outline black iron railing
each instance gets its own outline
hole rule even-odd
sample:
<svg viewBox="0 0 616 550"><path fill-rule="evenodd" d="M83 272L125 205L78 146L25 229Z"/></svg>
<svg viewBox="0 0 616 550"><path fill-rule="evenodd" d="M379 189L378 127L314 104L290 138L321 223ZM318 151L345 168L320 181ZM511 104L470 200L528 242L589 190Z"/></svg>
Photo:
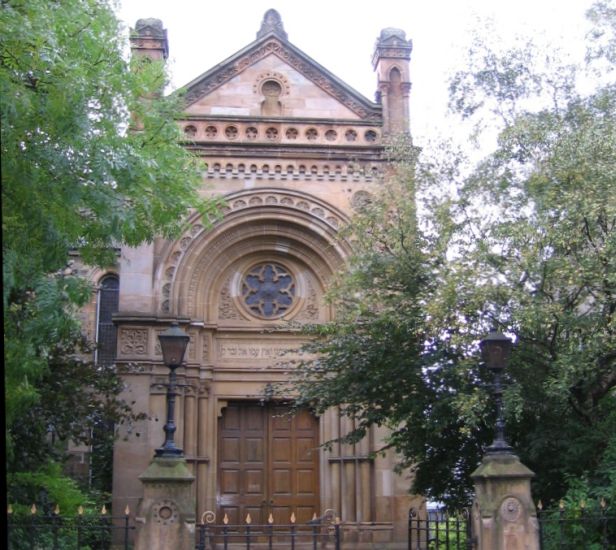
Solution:
<svg viewBox="0 0 616 550"><path fill-rule="evenodd" d="M314 550L328 548L332 550L341 550L341 527L340 520L326 514L321 518L314 517L312 521L304 524L296 523L293 515L288 524L275 524L271 515L267 524L252 524L249 514L244 524L240 525L229 524L226 515L222 524L215 524L215 515L211 512L205 512L202 517L201 523L197 525L196 542L195 550L209 550L220 549L225 550L229 548L250 550L256 548L272 550L281 549L290 550L309 549Z"/></svg>
<svg viewBox="0 0 616 550"><path fill-rule="evenodd" d="M583 501L576 506L570 504L566 506L562 500L556 510L544 510L540 501L537 507L541 550L574 550L590 548L594 550L612 550L616 548L616 513L610 510L603 498L599 503L587 503Z"/></svg>
<svg viewBox="0 0 616 550"><path fill-rule="evenodd" d="M468 510L464 510L458 513L449 513L443 510L421 512L411 508L408 519L408 550L470 550L474 548L471 533L470 516Z"/></svg>
<svg viewBox="0 0 616 550"><path fill-rule="evenodd" d="M9 507L7 518L7 542L9 550L27 550L31 549L62 550L109 550L114 540L116 549L130 550L130 532L136 528L131 520L128 508L123 516L115 516L109 515L104 507L100 514L86 514L81 508L76 516L60 515L58 508L50 514L41 514L33 504L29 514L17 514Z"/></svg>

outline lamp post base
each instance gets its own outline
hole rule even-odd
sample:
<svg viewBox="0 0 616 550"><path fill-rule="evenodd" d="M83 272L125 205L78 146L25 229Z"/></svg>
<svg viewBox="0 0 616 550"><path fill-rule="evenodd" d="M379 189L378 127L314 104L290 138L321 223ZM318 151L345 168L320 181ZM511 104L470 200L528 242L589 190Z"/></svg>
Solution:
<svg viewBox="0 0 616 550"><path fill-rule="evenodd" d="M176 455L172 457L155 456L146 470L139 478L143 484L144 494L136 519L137 528L134 550L194 550L195 513L196 505L193 485L195 479L189 470L183 457Z"/></svg>
<svg viewBox="0 0 616 550"><path fill-rule="evenodd" d="M163 447L155 450L155 457L160 458L183 458L183 450L179 448L175 447Z"/></svg>

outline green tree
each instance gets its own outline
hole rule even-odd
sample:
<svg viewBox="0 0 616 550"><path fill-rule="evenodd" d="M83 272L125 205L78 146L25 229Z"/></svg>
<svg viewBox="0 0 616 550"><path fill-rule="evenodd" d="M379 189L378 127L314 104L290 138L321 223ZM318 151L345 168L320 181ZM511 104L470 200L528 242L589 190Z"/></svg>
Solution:
<svg viewBox="0 0 616 550"><path fill-rule="evenodd" d="M488 376L479 363L478 342L494 327L512 336L516 343L507 377L505 404L508 437L523 461L537 473L533 494L548 504L583 485L589 495L615 500L616 392L616 88L606 67L613 70L615 17L612 2L597 3L589 15L602 21L591 37L593 43L585 67L563 66L556 58L546 59L530 45L498 55L491 47L478 47L470 54L469 69L454 76L451 86L452 107L463 115L500 128L497 147L468 176L460 177L458 156L443 149L431 154L440 161L409 157L402 163L403 177L385 180L383 190L355 221L352 230L356 246L349 275L335 286L331 295L339 314L334 324L311 328L317 338L307 349L316 356L297 366L294 383L299 405L310 405L320 412L335 404L354 419L357 429L350 437L361 437L370 425L386 425L392 430L387 444L401 452L401 464L414 467L416 491L453 504L463 504L470 494L470 476L492 436L493 415ZM591 94L577 91L599 61L603 74ZM415 194L420 207L416 222ZM455 193L446 192L456 182Z"/></svg>
<svg viewBox="0 0 616 550"><path fill-rule="evenodd" d="M173 236L179 231L190 209L199 209L206 217L215 215L216 202L199 198L200 173L198 161L180 145L181 136L175 122L182 98L161 96L166 80L163 65L145 60L126 61L118 22L108 0L3 0L0 11L0 62L2 194L3 280L6 438L9 470L32 469L45 460L46 423L61 436L78 438L93 417L107 409L120 416L126 411L117 399L118 387L113 374L72 359L81 348L77 310L92 294L84 280L66 270L69 252L76 250L89 265L111 266L115 260L115 249L122 244L132 246L153 240L156 235ZM98 400L89 388L101 392ZM67 417L68 410L81 414ZM60 404L65 411L52 410Z"/></svg>

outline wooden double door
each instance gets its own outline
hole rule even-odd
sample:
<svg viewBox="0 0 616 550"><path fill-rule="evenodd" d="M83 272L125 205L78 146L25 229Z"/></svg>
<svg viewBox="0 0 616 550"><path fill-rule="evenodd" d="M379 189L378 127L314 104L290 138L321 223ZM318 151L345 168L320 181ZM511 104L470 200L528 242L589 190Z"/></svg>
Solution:
<svg viewBox="0 0 616 550"><path fill-rule="evenodd" d="M288 524L293 512L298 523L308 522L315 512L319 516L319 498L318 421L309 411L302 411L290 417L288 407L277 404L261 404L257 402L230 402L219 419L218 434L217 521L220 522L226 513L231 525L244 524L249 513L253 524L266 524L271 513L276 524Z"/></svg>

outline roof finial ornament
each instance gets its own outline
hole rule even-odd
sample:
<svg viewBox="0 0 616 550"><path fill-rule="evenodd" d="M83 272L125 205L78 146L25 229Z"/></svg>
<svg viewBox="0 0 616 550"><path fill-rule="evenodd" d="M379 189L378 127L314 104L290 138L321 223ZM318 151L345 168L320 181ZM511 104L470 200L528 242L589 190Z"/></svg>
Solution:
<svg viewBox="0 0 616 550"><path fill-rule="evenodd" d="M282 20L280 14L274 9L268 9L263 18L260 29L257 34L257 40L270 33L274 33L282 39L287 40L288 38L283 26Z"/></svg>

